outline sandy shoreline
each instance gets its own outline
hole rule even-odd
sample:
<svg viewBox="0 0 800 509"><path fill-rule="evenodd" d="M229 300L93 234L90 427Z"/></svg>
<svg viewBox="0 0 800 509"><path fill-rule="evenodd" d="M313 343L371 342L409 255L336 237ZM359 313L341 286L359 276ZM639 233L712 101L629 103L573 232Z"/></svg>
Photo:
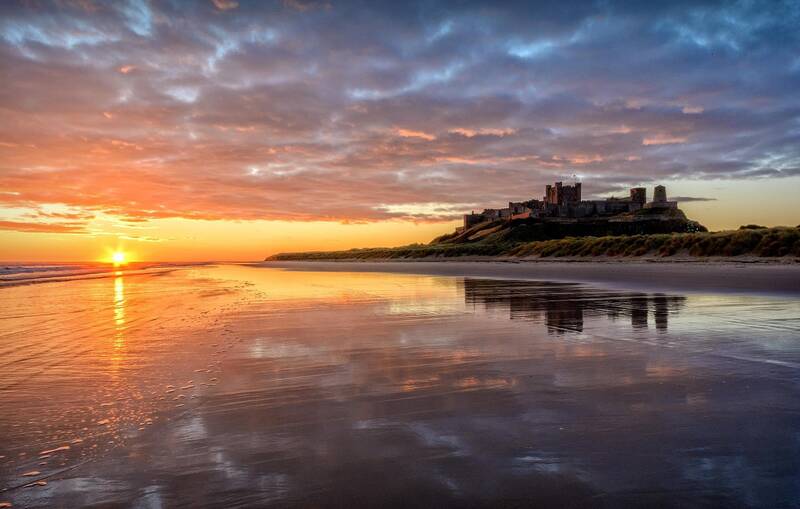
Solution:
<svg viewBox="0 0 800 509"><path fill-rule="evenodd" d="M0 290L0 337L4 337L0 374L0 492L15 507L290 507L367 506L506 507L509 500L533 507L629 506L630 493L637 492L639 507L731 507L744 498L757 507L782 507L782 500L798 500L796 431L800 426L800 350L793 339L800 336L800 299L795 296L607 289L600 284L540 284L501 278L537 277L538 269L550 267L549 280L562 271L591 269L590 264L542 263L283 263L284 268L223 263L153 274L125 274L105 279L80 279L44 286L21 285ZM678 270L681 264L605 264L605 271ZM786 278L763 266L744 269L757 277ZM492 277L441 277L387 272L444 273Z"/></svg>
<svg viewBox="0 0 800 509"><path fill-rule="evenodd" d="M729 292L778 294L796 296L800 295L800 265L792 263L755 263L724 261L695 262L685 261L660 262L636 261L607 262L587 261L578 262L566 261L525 261L516 260L479 261L271 261L252 265L297 270L353 272L379 272L514 279L530 279L587 283L618 288L639 289L651 291Z"/></svg>

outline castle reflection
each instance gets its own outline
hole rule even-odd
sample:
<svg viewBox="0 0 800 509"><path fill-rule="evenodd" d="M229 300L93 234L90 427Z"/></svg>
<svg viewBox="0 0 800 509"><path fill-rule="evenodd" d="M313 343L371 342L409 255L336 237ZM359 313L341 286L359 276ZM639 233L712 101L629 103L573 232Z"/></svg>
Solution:
<svg viewBox="0 0 800 509"><path fill-rule="evenodd" d="M676 313L684 306L687 297L604 290L584 287L578 284L528 281L505 281L474 279L464 279L465 302L469 305L481 305L488 310L508 310L510 318L542 322L546 325L548 333L558 335L583 331L585 319L595 316L604 316L610 319L629 318L633 329L648 329L651 317L657 331L667 331L669 315Z"/></svg>

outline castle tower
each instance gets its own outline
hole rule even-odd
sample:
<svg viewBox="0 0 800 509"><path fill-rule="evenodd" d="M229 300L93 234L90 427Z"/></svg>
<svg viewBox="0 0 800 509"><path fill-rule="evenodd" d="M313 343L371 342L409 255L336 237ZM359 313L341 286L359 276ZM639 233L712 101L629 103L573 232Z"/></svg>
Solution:
<svg viewBox="0 0 800 509"><path fill-rule="evenodd" d="M657 185L654 189L653 202L658 203L663 203L667 201L666 188L662 185Z"/></svg>
<svg viewBox="0 0 800 509"><path fill-rule="evenodd" d="M569 203L581 201L581 183L576 183L573 185L563 185L563 182L555 182L555 186L547 185L545 189L545 194L544 201L549 204L562 205Z"/></svg>
<svg viewBox="0 0 800 509"><path fill-rule="evenodd" d="M646 189L642 187L636 188L630 188L630 201L635 203L639 203L640 205L644 205L646 201Z"/></svg>

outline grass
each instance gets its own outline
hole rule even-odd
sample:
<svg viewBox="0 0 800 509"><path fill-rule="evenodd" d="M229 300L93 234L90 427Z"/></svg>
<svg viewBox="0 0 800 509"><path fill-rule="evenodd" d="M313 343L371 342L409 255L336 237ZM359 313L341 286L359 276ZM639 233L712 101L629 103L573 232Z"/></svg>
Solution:
<svg viewBox="0 0 800 509"><path fill-rule="evenodd" d="M767 257L800 256L800 229L787 227L759 228L753 226L733 231L617 236L593 237L570 237L564 239L502 244L485 242L461 244L417 244L395 248L374 248L327 252L283 253L272 256L269 260L325 260L410 258L476 256L547 257L592 257L597 256L626 257L657 256L666 257L683 254L699 257L719 256L724 257L744 256Z"/></svg>
<svg viewBox="0 0 800 509"><path fill-rule="evenodd" d="M489 243L473 243L471 244L455 244L425 245L417 244L393 248L376 248L354 249L343 251L282 253L274 255L268 260L327 260L408 258L443 257L472 256L495 256L503 254L514 246Z"/></svg>
<svg viewBox="0 0 800 509"><path fill-rule="evenodd" d="M515 247L508 254L512 256L570 257L591 256L611 256L634 257L652 255L665 257L683 253L698 257L720 256L729 257L746 255L760 257L800 256L800 231L796 228L764 228L708 233L664 234L605 237L584 237L526 243Z"/></svg>

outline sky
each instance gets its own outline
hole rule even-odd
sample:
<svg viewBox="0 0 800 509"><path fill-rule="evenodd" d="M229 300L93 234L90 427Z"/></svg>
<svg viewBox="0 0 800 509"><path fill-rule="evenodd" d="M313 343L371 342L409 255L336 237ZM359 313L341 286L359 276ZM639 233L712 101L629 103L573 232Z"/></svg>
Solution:
<svg viewBox="0 0 800 509"><path fill-rule="evenodd" d="M546 183L582 181L584 197L624 196L630 186L663 184L689 216L714 230L735 228L742 224L798 225L800 214L800 1L674 1L376 2L247 1L243 0L153 1L0 1L0 261L75 261L100 259L119 247L141 260L255 260L280 251L399 245L427 241L456 227L462 213L542 196Z"/></svg>

